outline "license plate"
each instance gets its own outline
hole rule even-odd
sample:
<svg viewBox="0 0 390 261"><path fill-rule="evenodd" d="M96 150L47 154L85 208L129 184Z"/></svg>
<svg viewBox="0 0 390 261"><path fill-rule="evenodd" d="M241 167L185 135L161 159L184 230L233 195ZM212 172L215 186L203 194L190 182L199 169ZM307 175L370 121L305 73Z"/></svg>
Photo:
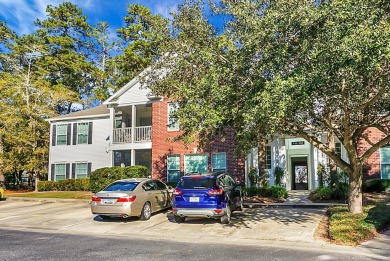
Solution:
<svg viewBox="0 0 390 261"><path fill-rule="evenodd" d="M102 199L102 203L105 204L115 204L115 199Z"/></svg>
<svg viewBox="0 0 390 261"><path fill-rule="evenodd" d="M190 197L189 200L189 202L199 202L199 197Z"/></svg>

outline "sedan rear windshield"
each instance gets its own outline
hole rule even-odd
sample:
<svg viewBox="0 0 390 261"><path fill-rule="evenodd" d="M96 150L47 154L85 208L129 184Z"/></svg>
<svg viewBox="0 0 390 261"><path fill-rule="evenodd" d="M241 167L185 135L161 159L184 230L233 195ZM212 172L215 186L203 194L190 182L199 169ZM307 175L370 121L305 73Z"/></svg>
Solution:
<svg viewBox="0 0 390 261"><path fill-rule="evenodd" d="M139 183L140 182L115 182L104 189L104 191L133 191Z"/></svg>
<svg viewBox="0 0 390 261"><path fill-rule="evenodd" d="M215 179L207 178L183 178L179 184L178 187L182 188L183 189L206 189L211 188L215 186Z"/></svg>

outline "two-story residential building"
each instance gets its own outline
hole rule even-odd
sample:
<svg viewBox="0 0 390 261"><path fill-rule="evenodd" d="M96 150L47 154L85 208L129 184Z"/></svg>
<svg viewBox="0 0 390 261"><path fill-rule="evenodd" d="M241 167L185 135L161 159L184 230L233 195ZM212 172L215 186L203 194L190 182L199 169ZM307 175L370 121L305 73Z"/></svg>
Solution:
<svg viewBox="0 0 390 261"><path fill-rule="evenodd" d="M77 178L88 177L91 171L102 167L142 165L148 167L153 177L165 181L177 181L181 175L191 172L218 171L226 171L233 175L237 181L247 182L247 177L250 167L258 168L258 148L252 149L245 159L234 157L234 130L223 140L217 138L204 148L199 148L198 144L194 143L186 146L180 142L174 142L173 138L179 134L179 123L172 116L177 104L161 97L154 96L148 88L142 88L139 80L135 78L110 97L107 101L97 107L49 119L51 140L49 162L49 180L58 180L68 178ZM328 158L319 150L303 139L294 137L280 136L268 140L265 149L265 168L270 173L269 181L270 185L274 184L274 171L277 166L286 170L285 184L287 189L312 190L318 186L317 177L317 168L319 164L329 165ZM365 167L365 173L366 177L385 178L390 178L390 146L382 148L369 159ZM336 139L335 148L344 160L348 160L343 146ZM373 131L372 135L383 136L383 133ZM326 142L326 134L320 137ZM362 143L362 148L369 145Z"/></svg>
<svg viewBox="0 0 390 261"><path fill-rule="evenodd" d="M142 88L140 83L136 77L102 104L94 108L72 113L49 119L51 131L50 135L51 139L49 163L49 180L58 180L68 178L79 178L89 176L90 172L96 169L109 166L123 166L142 165L148 167L153 177L167 181L176 181L186 172L227 171L243 183L244 178L245 164L244 159L234 157L235 146L232 133L223 141L218 138L203 149L199 148L197 143L186 145L180 142L173 142L172 139L179 134L179 122L175 122L172 116L176 103L168 101L161 97L152 96L150 89Z"/></svg>

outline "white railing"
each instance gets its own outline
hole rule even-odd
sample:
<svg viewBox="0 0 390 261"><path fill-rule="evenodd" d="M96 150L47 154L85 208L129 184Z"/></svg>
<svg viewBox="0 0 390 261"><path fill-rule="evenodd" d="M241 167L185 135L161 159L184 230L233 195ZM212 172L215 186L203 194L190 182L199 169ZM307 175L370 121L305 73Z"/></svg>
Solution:
<svg viewBox="0 0 390 261"><path fill-rule="evenodd" d="M132 128L130 127L126 127L128 128L115 128L113 132L113 143L131 143L132 141L132 136L131 138L132 132ZM151 135L152 131L151 126L144 126L142 127L135 127L134 129L135 131L134 142L147 142L151 141L152 136Z"/></svg>
<svg viewBox="0 0 390 261"><path fill-rule="evenodd" d="M146 142L151 141L152 135L152 127L150 126L144 126L142 127L135 127L135 137L134 142Z"/></svg>
<svg viewBox="0 0 390 261"><path fill-rule="evenodd" d="M127 128L118 128L114 129L113 134L113 143L130 143L132 142L131 135L131 127Z"/></svg>

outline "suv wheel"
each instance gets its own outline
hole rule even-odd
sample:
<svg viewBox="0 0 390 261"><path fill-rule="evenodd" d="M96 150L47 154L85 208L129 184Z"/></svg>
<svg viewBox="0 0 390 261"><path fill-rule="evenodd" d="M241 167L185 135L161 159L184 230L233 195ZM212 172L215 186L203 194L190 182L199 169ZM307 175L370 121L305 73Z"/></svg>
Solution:
<svg viewBox="0 0 390 261"><path fill-rule="evenodd" d="M230 204L227 204L226 208L225 213L221 218L220 216L220 222L223 224L229 224L231 220L231 211Z"/></svg>
<svg viewBox="0 0 390 261"><path fill-rule="evenodd" d="M178 215L174 215L175 222L180 223L185 222L185 219L187 218Z"/></svg>

